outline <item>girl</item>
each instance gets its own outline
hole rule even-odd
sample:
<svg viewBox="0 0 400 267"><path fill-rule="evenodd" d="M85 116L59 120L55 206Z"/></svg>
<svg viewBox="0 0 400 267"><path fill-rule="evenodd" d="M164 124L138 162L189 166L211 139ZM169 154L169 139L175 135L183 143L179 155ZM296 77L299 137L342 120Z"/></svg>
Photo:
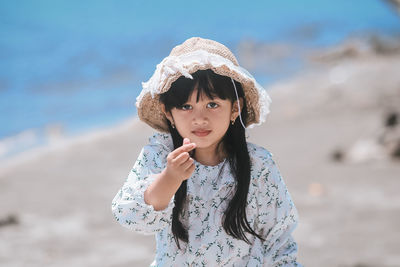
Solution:
<svg viewBox="0 0 400 267"><path fill-rule="evenodd" d="M125 227L146 234L156 234L157 247L155 259L151 266L302 266L296 262L297 246L291 234L297 224L297 212L270 152L266 149L246 141L245 127L263 122L269 110L270 99L268 95L247 71L239 66L237 60L227 47L214 41L200 38L191 38L172 50L169 56L162 61L149 81L145 83L136 103L140 119L161 132L151 137L148 144L143 148L126 181L112 201L112 209L115 219Z"/></svg>

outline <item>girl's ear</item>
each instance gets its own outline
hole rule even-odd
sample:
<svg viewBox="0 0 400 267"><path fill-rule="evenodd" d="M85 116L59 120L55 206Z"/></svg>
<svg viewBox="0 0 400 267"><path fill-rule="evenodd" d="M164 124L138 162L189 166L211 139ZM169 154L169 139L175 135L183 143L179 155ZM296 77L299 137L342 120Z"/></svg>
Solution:
<svg viewBox="0 0 400 267"><path fill-rule="evenodd" d="M166 117L170 122L173 126L174 122L173 118L171 114L171 112L167 112L165 108L165 105L161 103L161 107L162 111Z"/></svg>
<svg viewBox="0 0 400 267"><path fill-rule="evenodd" d="M236 120L236 119L239 115L238 101L237 100L233 103L231 115L231 120ZM244 110L243 109L243 99L241 96L239 99L240 107L240 111Z"/></svg>

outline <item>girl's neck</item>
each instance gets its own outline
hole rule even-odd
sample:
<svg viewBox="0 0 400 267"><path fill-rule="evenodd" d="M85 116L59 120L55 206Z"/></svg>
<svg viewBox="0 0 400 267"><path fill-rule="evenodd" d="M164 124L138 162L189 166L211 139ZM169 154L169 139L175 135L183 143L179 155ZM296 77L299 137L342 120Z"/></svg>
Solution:
<svg viewBox="0 0 400 267"><path fill-rule="evenodd" d="M217 153L217 149L206 149L196 148L195 152L194 157L196 161L203 165L209 166L213 166L217 165L223 161L225 159L226 155L223 151L218 151Z"/></svg>

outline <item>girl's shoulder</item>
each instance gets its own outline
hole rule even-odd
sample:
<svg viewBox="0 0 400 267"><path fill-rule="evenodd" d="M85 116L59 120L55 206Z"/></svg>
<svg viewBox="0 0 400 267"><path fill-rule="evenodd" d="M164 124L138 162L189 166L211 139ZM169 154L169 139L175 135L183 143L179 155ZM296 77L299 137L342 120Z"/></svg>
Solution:
<svg viewBox="0 0 400 267"><path fill-rule="evenodd" d="M167 152L171 152L173 149L174 148L172 138L170 134L165 133L161 133L157 132L158 133L154 133L148 140L148 144L146 147L153 149L163 150Z"/></svg>
<svg viewBox="0 0 400 267"><path fill-rule="evenodd" d="M250 143L248 143L248 148L252 164L251 169L251 178L253 182L257 187L253 190L258 190L261 188L267 188L271 186L278 188L287 188L282 178L280 171L272 153L267 149L263 147Z"/></svg>
<svg viewBox="0 0 400 267"><path fill-rule="evenodd" d="M166 161L166 158L169 153L173 150L173 146L172 137L168 134L160 133L156 133L154 134L148 138L148 142L142 149L139 157L143 158L147 161L153 162L155 160L159 160L162 162Z"/></svg>
<svg viewBox="0 0 400 267"><path fill-rule="evenodd" d="M273 155L269 150L261 146L248 142L247 141L247 145L249 153L251 160L254 165L262 165L271 164Z"/></svg>
<svg viewBox="0 0 400 267"><path fill-rule="evenodd" d="M251 161L251 171L252 175L251 175L253 182L260 183L268 183L272 182L274 183L278 183L280 178L276 175L277 167L275 162L273 158L273 154L267 149L263 147L252 143L248 143L248 148Z"/></svg>

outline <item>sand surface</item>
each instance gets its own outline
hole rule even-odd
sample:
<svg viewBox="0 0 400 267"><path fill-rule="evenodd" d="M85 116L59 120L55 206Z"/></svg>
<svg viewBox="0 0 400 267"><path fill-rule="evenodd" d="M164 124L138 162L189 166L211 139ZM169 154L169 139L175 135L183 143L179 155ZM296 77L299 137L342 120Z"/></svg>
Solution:
<svg viewBox="0 0 400 267"><path fill-rule="evenodd" d="M299 262L306 266L400 266L400 161L391 159L382 152L376 153L367 152L352 160L334 161L331 156L335 150L349 151L361 140L371 140L381 131L385 114L388 109L395 107L400 94L400 54L383 55L369 54L320 63L301 75L273 86L269 90L272 100L271 112L265 124L249 130L250 141L268 148L273 154L300 214L300 222L294 234L299 246ZM0 163L0 266L146 266L153 260L155 243L153 236L138 235L120 226L113 218L111 212L111 200L125 180L141 148L154 130L134 119L120 126L84 136L64 143L54 148L39 149L28 153L22 158Z"/></svg>

